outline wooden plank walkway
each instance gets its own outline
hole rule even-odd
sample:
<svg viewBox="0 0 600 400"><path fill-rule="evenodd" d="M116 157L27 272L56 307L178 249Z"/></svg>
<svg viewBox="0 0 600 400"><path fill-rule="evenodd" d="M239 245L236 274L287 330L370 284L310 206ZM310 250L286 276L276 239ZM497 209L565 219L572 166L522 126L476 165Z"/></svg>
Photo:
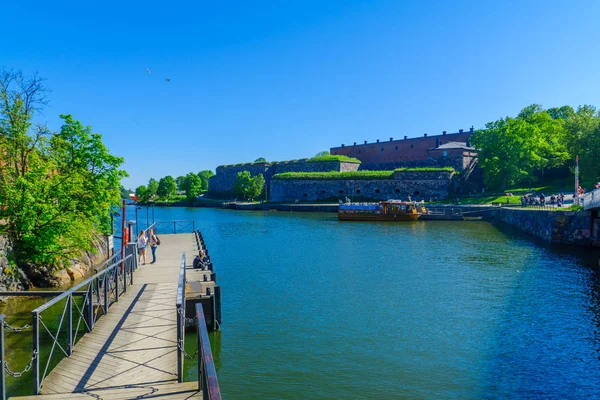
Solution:
<svg viewBox="0 0 600 400"><path fill-rule="evenodd" d="M72 356L64 359L50 372L43 382L42 387L42 398L55 399L118 399L158 397L162 399L175 399L202 398L197 389L197 382L177 384L176 296L182 252L186 252L186 265L191 266L197 248L193 234L177 234L173 235L160 235L161 244L157 250L157 263L148 265L152 258L151 253L147 248L147 264L141 266L134 274L134 285L127 287L127 291L109 310L108 314L98 320L92 332L84 335L74 348ZM39 399L40 396L15 397L15 399Z"/></svg>

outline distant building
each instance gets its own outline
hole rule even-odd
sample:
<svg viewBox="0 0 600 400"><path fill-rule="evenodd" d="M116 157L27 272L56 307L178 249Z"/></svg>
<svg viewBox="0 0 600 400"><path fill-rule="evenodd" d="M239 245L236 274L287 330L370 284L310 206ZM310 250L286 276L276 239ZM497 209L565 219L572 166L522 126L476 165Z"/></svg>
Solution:
<svg viewBox="0 0 600 400"><path fill-rule="evenodd" d="M423 137L409 138L405 135L403 139L397 140L391 138L387 141L378 140L372 144L365 141L362 145L355 142L351 145L343 144L339 147L332 147L329 152L333 155L344 155L359 159L362 163L360 169L373 170L389 170L400 167L432 167L451 166L460 171L464 170L476 159L477 153L475 149L469 146L469 139L473 132L473 127L468 131L459 130L455 133L449 133L445 131L440 135L429 135L425 133Z"/></svg>

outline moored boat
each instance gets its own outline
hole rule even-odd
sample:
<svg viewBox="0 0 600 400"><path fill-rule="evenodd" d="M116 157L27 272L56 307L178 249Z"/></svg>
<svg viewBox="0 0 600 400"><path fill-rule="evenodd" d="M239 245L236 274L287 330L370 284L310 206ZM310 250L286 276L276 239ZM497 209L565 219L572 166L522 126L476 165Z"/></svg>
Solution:
<svg viewBox="0 0 600 400"><path fill-rule="evenodd" d="M338 211L338 220L371 221L414 221L419 219L420 215L425 214L426 211L423 203L408 201L389 200L376 203L346 203L340 204Z"/></svg>

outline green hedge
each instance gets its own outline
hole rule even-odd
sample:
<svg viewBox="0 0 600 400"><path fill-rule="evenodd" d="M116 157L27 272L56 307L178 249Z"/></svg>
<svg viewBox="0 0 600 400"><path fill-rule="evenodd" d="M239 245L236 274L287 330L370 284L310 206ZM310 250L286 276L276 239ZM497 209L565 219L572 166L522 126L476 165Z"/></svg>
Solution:
<svg viewBox="0 0 600 400"><path fill-rule="evenodd" d="M364 180L387 179L393 179L393 175L394 171L361 171L339 172L332 171L330 172L290 172L277 174L272 177L273 180Z"/></svg>
<svg viewBox="0 0 600 400"><path fill-rule="evenodd" d="M395 172L456 172L454 168L450 167L424 167L418 168L420 167L417 167L413 168L399 168L395 169Z"/></svg>
<svg viewBox="0 0 600 400"><path fill-rule="evenodd" d="M311 158L306 162L312 162L310 163L317 162L336 161L345 162L360 163L362 162L358 159L342 155L327 155L325 156L316 156Z"/></svg>
<svg viewBox="0 0 600 400"><path fill-rule="evenodd" d="M329 172L289 172L277 174L271 178L275 180L379 180L394 179L394 172L453 172L455 169L448 167L442 168L401 168L391 171L360 171L338 172L333 171Z"/></svg>

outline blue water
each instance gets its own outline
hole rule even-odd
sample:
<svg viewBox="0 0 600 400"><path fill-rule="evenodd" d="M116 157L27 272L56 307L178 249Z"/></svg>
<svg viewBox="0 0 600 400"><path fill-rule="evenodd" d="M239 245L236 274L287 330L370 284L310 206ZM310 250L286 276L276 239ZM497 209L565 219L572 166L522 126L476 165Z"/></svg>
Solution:
<svg viewBox="0 0 600 400"><path fill-rule="evenodd" d="M600 397L600 350L597 254L587 249L553 249L516 232L500 229L486 222L464 222L364 223L338 222L333 214L310 214L187 208L156 208L156 220L194 220L203 233L223 292L223 327L211 337L221 388L225 398L295 399L300 398L342 399L533 398L556 399ZM188 377L195 380L196 372L190 367Z"/></svg>

